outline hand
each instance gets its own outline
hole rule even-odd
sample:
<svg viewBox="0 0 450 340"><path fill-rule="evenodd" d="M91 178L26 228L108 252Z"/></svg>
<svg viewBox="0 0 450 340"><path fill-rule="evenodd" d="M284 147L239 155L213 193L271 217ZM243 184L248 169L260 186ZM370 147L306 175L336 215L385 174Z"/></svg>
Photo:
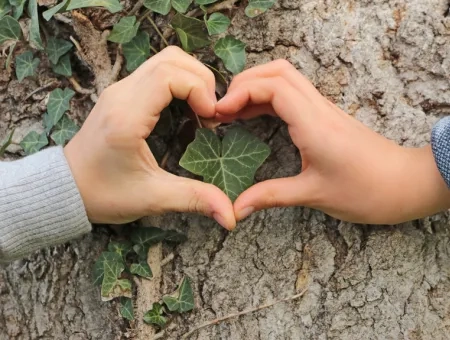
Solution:
<svg viewBox="0 0 450 340"><path fill-rule="evenodd" d="M278 206L306 206L319 209L336 218L348 221L373 224L392 224L429 215L450 207L450 193L439 173L429 146L417 149L401 147L369 129L322 96L308 80L286 61L275 61L243 72L234 79L226 95L216 106L219 120L228 121L237 118L250 118L265 113L276 114L286 122L293 142L299 149L302 161L302 170L300 174L290 178L274 179L256 184L238 197L234 204L236 218L240 220L257 210Z"/></svg>
<svg viewBox="0 0 450 340"><path fill-rule="evenodd" d="M162 110L167 107L173 98L186 99L190 106L200 117L215 117L215 81L213 73L197 60L175 47L169 47L150 59L131 75L106 89L102 94L80 131L65 148L65 153L86 208L90 221L100 223L125 223L144 216L173 211L202 213L215 219L227 229L233 229L236 224L231 200L215 186L190 179L178 177L163 170L159 167L146 142L146 138L150 135L158 120Z"/></svg>

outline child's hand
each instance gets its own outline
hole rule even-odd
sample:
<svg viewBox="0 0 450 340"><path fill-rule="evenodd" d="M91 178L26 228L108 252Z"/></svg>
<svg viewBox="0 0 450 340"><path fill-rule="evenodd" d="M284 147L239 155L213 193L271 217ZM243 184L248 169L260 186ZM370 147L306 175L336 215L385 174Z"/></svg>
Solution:
<svg viewBox="0 0 450 340"><path fill-rule="evenodd" d="M228 230L236 227L232 204L226 195L215 186L190 179L178 177L160 169L145 140L153 130L163 109L170 103L173 98L186 99L194 111L201 117L215 117L215 82L213 73L197 60L175 47L170 47L150 59L131 75L105 90L80 131L65 148L65 153L84 202L89 217L92 222L107 223L122 223L134 220L143 216L171 211L198 212L213 217Z"/></svg>
<svg viewBox="0 0 450 340"><path fill-rule="evenodd" d="M277 206L292 206L301 205L319 209L339 219L355 222L377 224L392 224L428 215L450 207L450 192L437 169L430 147L414 149L401 147L372 131L348 115L321 95L308 80L286 61L275 61L243 72L234 79L227 94L216 106L220 119L227 121L237 118L249 118L265 113L276 114L287 123L292 140L300 151L302 160L302 172L295 177L269 180L255 185L243 193L234 203L235 215L239 221L254 211Z"/></svg>

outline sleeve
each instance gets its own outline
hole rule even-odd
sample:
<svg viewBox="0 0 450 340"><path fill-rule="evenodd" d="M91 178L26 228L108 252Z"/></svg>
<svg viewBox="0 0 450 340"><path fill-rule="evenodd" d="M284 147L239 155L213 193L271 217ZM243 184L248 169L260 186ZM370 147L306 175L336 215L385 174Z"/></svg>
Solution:
<svg viewBox="0 0 450 340"><path fill-rule="evenodd" d="M441 175L449 188L450 188L450 117L445 117L438 122L434 127L432 131L431 140L431 144L434 157L438 168Z"/></svg>
<svg viewBox="0 0 450 340"><path fill-rule="evenodd" d="M89 232L91 228L82 199L64 154L62 147L53 147L17 161L9 162L0 162L0 262L5 262L20 258L32 252L41 248L66 242Z"/></svg>

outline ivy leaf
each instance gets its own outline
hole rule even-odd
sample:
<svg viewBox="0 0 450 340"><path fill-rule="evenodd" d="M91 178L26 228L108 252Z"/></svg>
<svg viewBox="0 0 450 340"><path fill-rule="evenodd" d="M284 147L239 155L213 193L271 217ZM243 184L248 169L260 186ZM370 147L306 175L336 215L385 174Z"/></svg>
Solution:
<svg viewBox="0 0 450 340"><path fill-rule="evenodd" d="M43 13L42 15L46 21L49 21L56 13L63 12L66 10L68 4L68 0L63 0L62 2L58 4L44 12Z"/></svg>
<svg viewBox="0 0 450 340"><path fill-rule="evenodd" d="M181 13L185 13L189 7L192 2L192 0L172 0L172 6L177 12Z"/></svg>
<svg viewBox="0 0 450 340"><path fill-rule="evenodd" d="M25 78L29 76L33 76L40 62L41 61L37 58L33 58L33 54L31 51L27 51L17 56L15 61L16 75L20 83L24 78Z"/></svg>
<svg viewBox="0 0 450 340"><path fill-rule="evenodd" d="M2 18L11 11L11 7L9 1L7 0L0 0L0 19Z"/></svg>
<svg viewBox="0 0 450 340"><path fill-rule="evenodd" d="M143 321L148 324L153 324L158 326L162 328L166 325L167 321L167 320L163 315L163 310L164 312L162 305L158 303L153 303L152 308L144 314Z"/></svg>
<svg viewBox="0 0 450 340"><path fill-rule="evenodd" d="M131 274L139 275L140 276L149 279L153 277L153 275L151 269L146 260L142 260L138 263L135 263L131 264L130 269Z"/></svg>
<svg viewBox="0 0 450 340"><path fill-rule="evenodd" d="M50 94L47 106L47 110L51 124L51 127L55 126L62 117L66 111L68 111L70 107L70 99L74 96L75 92L68 88L63 90L59 88L54 90Z"/></svg>
<svg viewBox="0 0 450 340"><path fill-rule="evenodd" d="M199 5L203 5L202 6L214 3L218 1L219 0L195 0L195 3Z"/></svg>
<svg viewBox="0 0 450 340"><path fill-rule="evenodd" d="M130 298L122 297L120 301L121 302L120 313L122 317L130 321L133 321L134 319L134 313L133 300Z"/></svg>
<svg viewBox="0 0 450 340"><path fill-rule="evenodd" d="M29 38L31 45L35 48L39 50L43 50L44 49L40 34L39 25L39 20L37 4L37 0L29 0L28 5L28 12L30 16L31 20L29 31Z"/></svg>
<svg viewBox="0 0 450 340"><path fill-rule="evenodd" d="M60 58L61 57L65 54L71 49L73 45L68 41L62 39L58 39L51 36L48 40L46 52L47 52L49 59L53 64L57 64Z"/></svg>
<svg viewBox="0 0 450 340"><path fill-rule="evenodd" d="M49 143L47 137L45 133L39 134L37 132L33 131L26 135L20 143L20 144L24 151L26 155L30 155L37 152Z"/></svg>
<svg viewBox="0 0 450 340"><path fill-rule="evenodd" d="M93 271L94 285L98 285L102 284L104 276L104 263L106 262L110 263L117 262L119 267L123 267L122 270L123 271L125 267L124 266L123 259L121 255L115 252L107 251L109 252L102 252L100 256L95 263Z"/></svg>
<svg viewBox="0 0 450 340"><path fill-rule="evenodd" d="M22 31L20 25L17 20L10 16L4 16L0 21L0 44L1 44L6 41L11 40L20 40L21 35Z"/></svg>
<svg viewBox="0 0 450 340"><path fill-rule="evenodd" d="M219 39L214 46L214 51L217 56L222 60L225 66L228 70L234 74L236 74L240 72L244 69L246 60L245 47L245 43L231 36L226 36L226 37Z"/></svg>
<svg viewBox="0 0 450 340"><path fill-rule="evenodd" d="M49 134L54 125L50 116L48 113L49 112L45 112L43 116L43 120L44 130L47 135Z"/></svg>
<svg viewBox="0 0 450 340"><path fill-rule="evenodd" d="M172 230L168 230L165 232L165 236L164 241L168 242L179 243L185 242L187 240L187 236L185 234L177 232L178 231Z"/></svg>
<svg viewBox="0 0 450 340"><path fill-rule="evenodd" d="M131 243L127 241L120 242L112 241L108 244L108 251L110 252L114 252L120 255L124 258L125 258L127 254L131 251L132 247Z"/></svg>
<svg viewBox="0 0 450 340"><path fill-rule="evenodd" d="M214 184L224 191L233 202L244 190L245 190L253 184L255 172L259 168L270 153L270 149L267 145L245 130L241 128L236 128L232 129L226 134L221 142L218 136L214 134L211 130L203 128L197 130L195 140L188 146L186 151L180 161L180 165L187 170L195 174L203 176L205 182Z"/></svg>
<svg viewBox="0 0 450 340"><path fill-rule="evenodd" d="M208 19L206 22L207 28L210 35L216 35L222 33L226 31L230 25L230 19L226 16L220 13L213 13Z"/></svg>
<svg viewBox="0 0 450 340"><path fill-rule="evenodd" d="M123 7L119 2L118 0L71 0L67 8L67 12L68 11L75 9L83 8L88 7L103 7L110 11L111 13L115 13L120 11L124 8Z"/></svg>
<svg viewBox="0 0 450 340"><path fill-rule="evenodd" d="M165 231L159 228L153 227L144 228L140 227L138 228L133 228L130 238L133 244L134 244L133 249L142 259L146 259L149 247L162 241L165 237Z"/></svg>
<svg viewBox="0 0 450 340"><path fill-rule="evenodd" d="M113 42L120 43L127 43L131 41L136 35L140 24L139 22L136 23L136 16L125 17L121 18L119 22L115 24L112 31L108 37L108 40Z"/></svg>
<svg viewBox="0 0 450 340"><path fill-rule="evenodd" d="M149 9L155 12L163 15L167 15L170 11L171 7L171 1L169 0L144 0L144 6Z"/></svg>
<svg viewBox="0 0 450 340"><path fill-rule="evenodd" d="M149 36L147 32L140 32L128 43L123 44L123 53L125 57L126 61L126 67L127 71L131 72L138 68L141 64L145 62L150 55L150 47Z"/></svg>
<svg viewBox="0 0 450 340"><path fill-rule="evenodd" d="M12 143L12 138L14 134L15 130L14 128L10 133L9 136L0 143L0 157L3 157L4 154L9 145Z"/></svg>
<svg viewBox="0 0 450 340"><path fill-rule="evenodd" d="M102 301L109 301L117 297L125 297L132 298L132 287L131 282L127 279L116 279L113 282L112 276L107 275L108 271L105 271L105 276L102 285L101 293Z"/></svg>
<svg viewBox="0 0 450 340"><path fill-rule="evenodd" d="M182 45L183 49L188 52L204 47L210 43L204 22L200 20L193 18L185 16L179 13L177 13L173 18L171 22L172 27L175 29Z"/></svg>
<svg viewBox="0 0 450 340"><path fill-rule="evenodd" d="M252 18L257 16L265 12L269 9L275 4L276 0L249 0L249 2L246 8L245 9L245 13L248 17Z"/></svg>
<svg viewBox="0 0 450 340"><path fill-rule="evenodd" d="M25 4L27 0L11 0L9 1L11 5L12 6L13 6L12 12L12 16L17 20L22 16L24 9Z"/></svg>
<svg viewBox="0 0 450 340"><path fill-rule="evenodd" d="M177 311L181 313L189 311L194 308L194 298L191 284L190 280L187 276L183 278L181 283L177 290L173 294L164 296L163 299L164 302L170 311Z"/></svg>
<svg viewBox="0 0 450 340"><path fill-rule="evenodd" d="M51 138L57 145L65 145L66 142L73 138L74 135L78 132L80 128L70 119L65 115L56 123L54 132L52 133Z"/></svg>
<svg viewBox="0 0 450 340"><path fill-rule="evenodd" d="M72 71L70 59L70 53L68 53L59 58L59 59L57 63L51 65L54 73L68 77L72 76Z"/></svg>

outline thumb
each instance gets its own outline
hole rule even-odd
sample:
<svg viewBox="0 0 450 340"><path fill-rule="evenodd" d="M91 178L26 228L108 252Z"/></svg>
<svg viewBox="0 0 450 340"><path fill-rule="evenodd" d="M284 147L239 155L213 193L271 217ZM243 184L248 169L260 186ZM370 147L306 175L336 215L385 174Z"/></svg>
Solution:
<svg viewBox="0 0 450 340"><path fill-rule="evenodd" d="M167 173L171 177L163 182L166 185L160 185L160 192L157 194L159 202L156 202L162 211L192 212L199 213L213 218L221 225L228 230L233 230L236 225L232 202L219 188L211 184L204 183L196 180L180 177Z"/></svg>
<svg viewBox="0 0 450 340"><path fill-rule="evenodd" d="M302 173L294 177L274 179L261 182L249 188L238 197L234 204L234 208L236 220L239 221L247 217L254 212L263 209L275 207L283 207L305 205L306 202L310 201L310 197L312 192L310 181L306 180L306 174Z"/></svg>

